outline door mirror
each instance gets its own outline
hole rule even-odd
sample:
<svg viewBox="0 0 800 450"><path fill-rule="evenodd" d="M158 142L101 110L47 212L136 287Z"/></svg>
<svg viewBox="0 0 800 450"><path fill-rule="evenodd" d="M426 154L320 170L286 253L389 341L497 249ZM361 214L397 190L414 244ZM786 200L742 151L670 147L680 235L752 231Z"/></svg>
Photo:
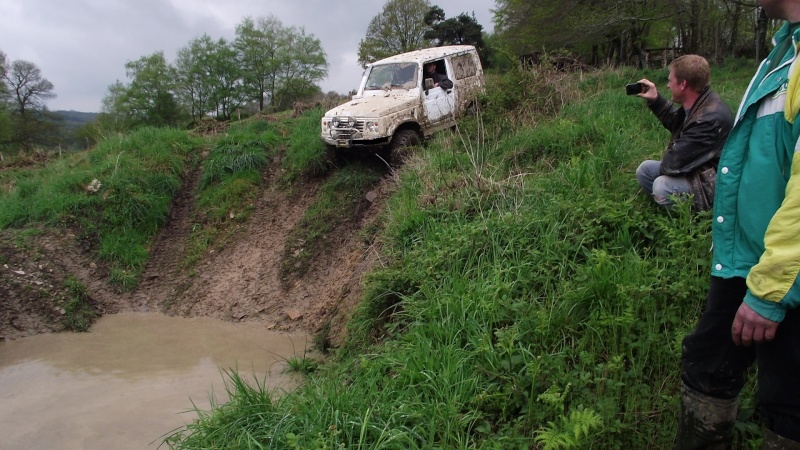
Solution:
<svg viewBox="0 0 800 450"><path fill-rule="evenodd" d="M424 81L424 86L426 90L432 89L434 86L434 82L432 78L426 78Z"/></svg>

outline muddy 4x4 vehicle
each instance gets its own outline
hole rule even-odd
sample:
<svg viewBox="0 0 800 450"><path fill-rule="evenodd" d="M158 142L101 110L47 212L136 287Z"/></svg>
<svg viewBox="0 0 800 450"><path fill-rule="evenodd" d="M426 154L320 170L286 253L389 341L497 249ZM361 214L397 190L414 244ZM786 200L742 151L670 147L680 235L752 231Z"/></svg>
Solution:
<svg viewBox="0 0 800 450"><path fill-rule="evenodd" d="M402 158L402 148L409 146L418 145L433 133L441 129L454 126L459 118L474 107L477 95L484 90L483 70L477 53L473 46L460 45L430 48L397 55L367 65L357 92L350 101L328 111L321 120L321 137L326 143L329 157L334 157L339 149L389 147L391 159ZM442 81L436 84L429 73L431 63L435 65L436 79Z"/></svg>

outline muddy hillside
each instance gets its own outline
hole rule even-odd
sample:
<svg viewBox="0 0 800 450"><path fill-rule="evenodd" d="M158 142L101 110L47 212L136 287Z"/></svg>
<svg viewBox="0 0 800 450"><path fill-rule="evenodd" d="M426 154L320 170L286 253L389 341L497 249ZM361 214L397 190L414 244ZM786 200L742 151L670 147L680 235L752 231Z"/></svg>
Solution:
<svg viewBox="0 0 800 450"><path fill-rule="evenodd" d="M173 201L168 222L153 242L148 263L133 292L124 292L110 284L110 274L90 244L80 238L76 232L44 230L28 233L7 230L0 233L0 340L64 329L64 317L71 293L64 288L66 279L79 281L91 306L99 315L126 311L155 312L187 317L206 316L228 321L262 323L271 330L322 335L325 344L336 346L342 343L345 323L361 294L361 278L376 262L378 253L359 231L377 219L392 179L389 170L382 181L365 191L350 221L337 224L321 253L297 276L282 275L288 237L315 199L323 179L306 181L287 189L279 188L277 168L263 172L263 187L255 203L251 217L236 230L221 249L207 251L201 261L191 267L184 267L184 250L192 228L193 194L199 173L187 173L180 192ZM281 167L278 158L270 167Z"/></svg>

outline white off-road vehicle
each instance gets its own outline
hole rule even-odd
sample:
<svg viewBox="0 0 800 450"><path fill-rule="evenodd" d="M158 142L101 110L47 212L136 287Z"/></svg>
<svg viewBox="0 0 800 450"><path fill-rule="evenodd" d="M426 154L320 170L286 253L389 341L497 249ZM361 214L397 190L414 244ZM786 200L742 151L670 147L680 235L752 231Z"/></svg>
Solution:
<svg viewBox="0 0 800 450"><path fill-rule="evenodd" d="M476 50L473 46L460 45L430 48L397 55L367 65L358 90L351 100L326 112L321 122L321 137L325 142L330 156L335 156L338 149L390 147L392 159L401 159L402 148L419 144L436 131L454 126L458 120L475 105L477 95L484 90L483 70ZM444 78L450 81L436 84L426 69L431 70L430 64L435 64L436 79Z"/></svg>

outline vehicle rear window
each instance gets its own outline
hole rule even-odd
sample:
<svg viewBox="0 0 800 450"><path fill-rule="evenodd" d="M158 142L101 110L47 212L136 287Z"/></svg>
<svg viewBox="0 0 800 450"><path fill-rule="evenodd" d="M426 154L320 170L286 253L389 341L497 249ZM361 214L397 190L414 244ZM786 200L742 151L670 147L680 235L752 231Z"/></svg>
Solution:
<svg viewBox="0 0 800 450"><path fill-rule="evenodd" d="M476 75L478 70L472 54L465 54L463 55L456 56L451 59L451 64L453 68L453 72L455 80L471 77Z"/></svg>

